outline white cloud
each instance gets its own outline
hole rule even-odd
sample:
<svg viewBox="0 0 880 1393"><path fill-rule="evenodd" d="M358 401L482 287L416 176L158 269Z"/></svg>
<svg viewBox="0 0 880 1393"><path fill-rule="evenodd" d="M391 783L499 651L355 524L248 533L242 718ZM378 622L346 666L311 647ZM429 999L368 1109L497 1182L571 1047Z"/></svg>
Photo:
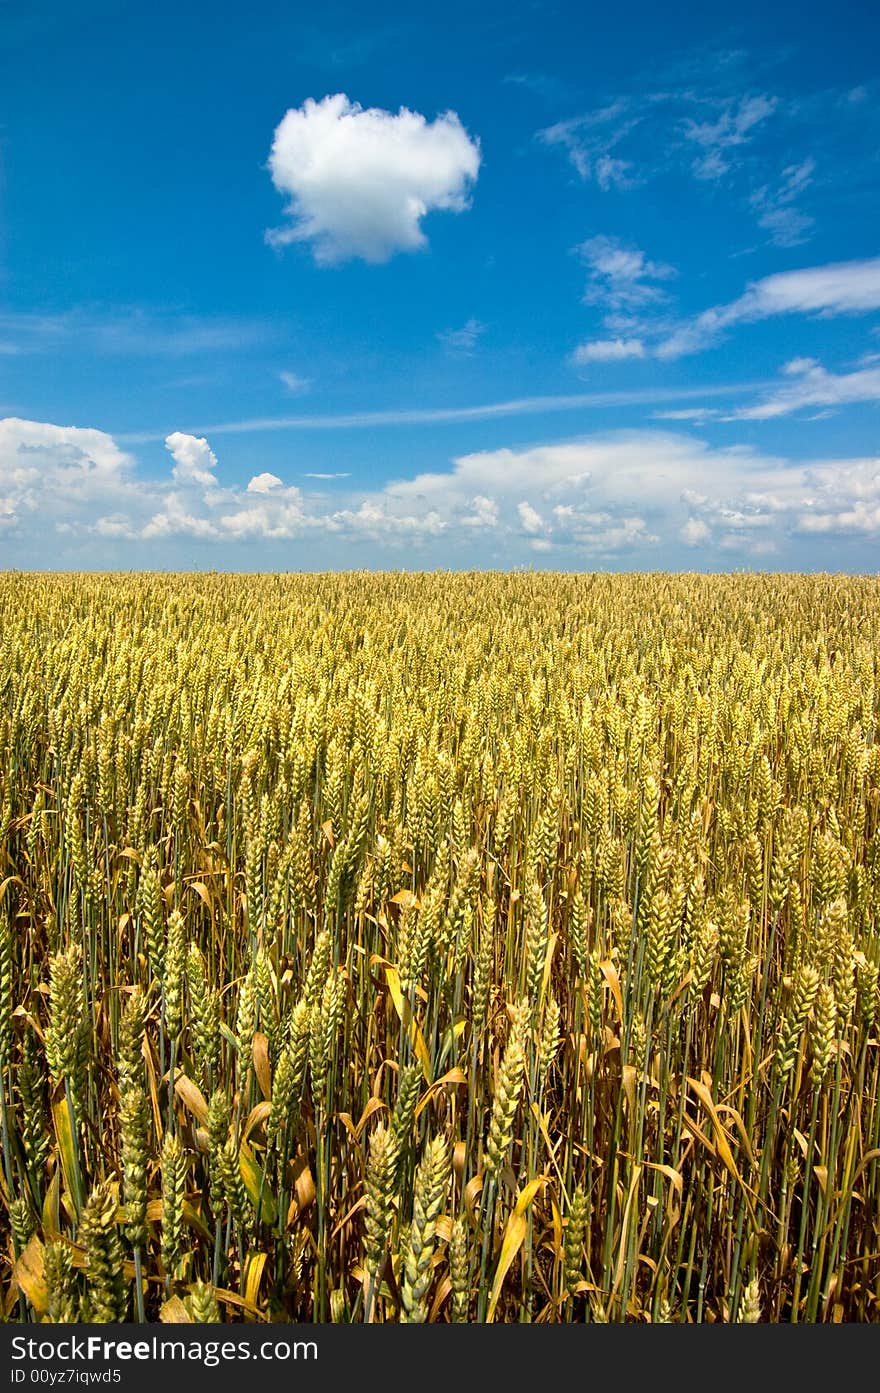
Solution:
<svg viewBox="0 0 880 1393"><path fill-rule="evenodd" d="M612 188L627 190L637 186L638 181L631 172L634 166L632 161L617 158L602 154L595 162L595 173L596 181L602 191L606 192Z"/></svg>
<svg viewBox="0 0 880 1393"><path fill-rule="evenodd" d="M251 478L247 486L247 492L265 494L283 487L283 481L277 476L268 472L264 472Z"/></svg>
<svg viewBox="0 0 880 1393"><path fill-rule="evenodd" d="M289 487L284 492L284 501L279 504L269 503L240 507L229 513L223 514L219 519L220 528L228 535L235 539L256 538L283 540L298 536L311 524L311 520L305 513L301 504L299 490Z"/></svg>
<svg viewBox="0 0 880 1393"><path fill-rule="evenodd" d="M468 135L455 112L447 112L431 122L402 106L397 115L377 108L364 109L341 92L318 101L308 98L302 106L288 111L276 129L268 165L276 188L289 199L286 210L290 223L268 234L274 245L307 241L318 264L329 264L357 257L374 264L384 262L397 252L419 250L427 244L420 221L433 210L460 212L469 207L469 193L480 167L479 142Z"/></svg>
<svg viewBox="0 0 880 1393"><path fill-rule="evenodd" d="M710 308L677 328L657 346L656 355L662 359L671 359L699 351L714 344L727 329L739 323L757 321L781 315L796 313L828 316L862 313L880 308L880 258L835 263L774 274L751 284L740 298L728 304Z"/></svg>
<svg viewBox="0 0 880 1393"><path fill-rule="evenodd" d="M196 484L206 488L213 488L216 484L215 470L217 465L217 460L206 439L179 432L174 432L168 436L165 443L174 460L172 476L180 484Z"/></svg>
<svg viewBox="0 0 880 1393"><path fill-rule="evenodd" d="M572 360L575 365L584 365L597 361L619 361L632 358L643 358L645 354L645 346L641 339L626 339L619 338L611 340L599 340L586 342L578 346L572 354Z"/></svg>
<svg viewBox="0 0 880 1393"><path fill-rule="evenodd" d="M279 378L287 390L294 395L299 395L308 391L311 386L311 379L291 371L283 370L279 372Z"/></svg>
<svg viewBox="0 0 880 1393"><path fill-rule="evenodd" d="M580 177L585 180L593 177L604 192L614 186L622 188L632 187L636 181L631 174L632 162L611 156L610 152L640 123L642 116L632 114L632 103L626 98L619 98L603 107L556 123L538 132L537 137L544 145L562 147Z"/></svg>
<svg viewBox="0 0 880 1393"><path fill-rule="evenodd" d="M696 423L704 421L718 414L716 409L703 406L697 406L678 409L673 409L656 412L653 418L657 420L678 421L692 421Z"/></svg>
<svg viewBox="0 0 880 1393"><path fill-rule="evenodd" d="M0 311L0 353L23 354L53 352L73 348L80 355L180 358L208 353L239 352L263 343L274 337L270 325L254 320L201 316L177 312L149 310L135 306L95 309L79 307L63 313L43 313Z"/></svg>
<svg viewBox="0 0 880 1393"><path fill-rule="evenodd" d="M221 535L217 526L209 519L187 511L184 500L176 494L172 493L167 496L164 507L154 514L140 527L130 524L127 536L131 539L139 538L148 539L187 536L205 539L213 539ZM107 518L97 518L96 528L101 532L106 526ZM114 528L118 529L120 519L113 519ZM115 535L124 535L120 530L116 530Z"/></svg>
<svg viewBox="0 0 880 1393"><path fill-rule="evenodd" d="M687 434L662 430L635 430L519 449L496 449L459 456L448 469L425 472L368 489L350 485L334 504L319 492L302 490L265 471L244 484L226 483L206 440L178 433L168 439L174 465L162 479L142 478L131 460L105 432L14 420L0 421L0 526L35 557L53 532L64 534L69 548L123 540L139 547L148 565L153 543L192 538L205 545L322 539L324 546L368 541L384 551L427 548L442 538L442 565L467 541L495 539L511 562L538 541L543 552L600 559L643 558L658 546L700 546L748 559L796 544L798 538L880 538L880 459L836 459L794 463L739 446L718 450ZM814 369L787 380L796 388ZM828 559L838 568L842 558L838 549Z"/></svg>
<svg viewBox="0 0 880 1393"><path fill-rule="evenodd" d="M396 428L417 425L499 420L511 417L616 407L654 405L668 401L688 400L698 396L727 397L744 396L772 385L766 379L704 384L699 388L684 386L656 386L516 398L467 406L435 407L399 407L338 414L305 414L289 416L254 417L197 427L200 434L217 436L282 431L374 430L378 427ZM164 435L153 431L122 434L118 440L129 445L145 444L164 439ZM342 477L337 475L312 477Z"/></svg>
<svg viewBox="0 0 880 1393"><path fill-rule="evenodd" d="M760 402L730 412L730 419L762 420L780 417L805 408L837 407L856 403L880 401L880 366L868 367L850 373L838 374L827 372L815 359L794 359L782 369L791 380Z"/></svg>
<svg viewBox="0 0 880 1393"><path fill-rule="evenodd" d="M756 282L730 310L736 319L750 319L789 312L834 314L855 313L880 308L880 258L835 263L775 274Z"/></svg>
<svg viewBox="0 0 880 1393"><path fill-rule="evenodd" d="M799 246L812 234L815 219L801 205L818 161L822 162L826 194L834 201L835 191L870 182L871 138L858 102L868 103L875 94L869 87L856 88L857 98L835 87L804 93L792 101L746 86L762 69L739 60L728 67L720 54L706 51L699 60L654 74L657 85L653 90L641 80L636 88L607 100L601 107L556 122L535 134L542 145L564 151L580 178L593 181L602 191L630 189L652 179L667 181L688 174L704 188L724 181L730 211L737 215L742 207L751 209L770 244L781 247ZM780 150L788 161L779 171Z"/></svg>
<svg viewBox="0 0 880 1393"><path fill-rule="evenodd" d="M452 355L468 356L472 354L480 337L485 333L487 326L472 316L458 329L446 330L438 332L436 337Z"/></svg>
<svg viewBox="0 0 880 1393"><path fill-rule="evenodd" d="M687 139L697 144L704 152L694 161L693 171L699 179L717 179L727 172L731 163L730 151L748 142L755 128L773 114L778 99L760 94L727 102L716 120L698 122L689 117L684 124L684 133Z"/></svg>
<svg viewBox="0 0 880 1393"><path fill-rule="evenodd" d="M447 521L451 531L478 489L497 501L500 528L515 526L556 546L575 547L606 556L679 538L694 546L715 539L724 550L755 557L808 531L869 532L874 508L880 507L880 463L876 460L834 460L797 464L759 454L744 446L715 450L691 436L643 429L518 451L502 449L459 457L450 471L425 474L388 484L382 492L388 510L429 510Z"/></svg>
<svg viewBox="0 0 880 1393"><path fill-rule="evenodd" d="M803 515L799 521L799 530L808 535L832 534L838 536L859 535L874 537L880 535L880 502L867 502L858 499L852 506L829 512L815 512Z"/></svg>
<svg viewBox="0 0 880 1393"><path fill-rule="evenodd" d="M488 528L494 528L498 526L499 518L499 510L497 502L492 498L481 495L473 497L472 504L473 512L462 516L461 520L462 524L469 527Z"/></svg>
<svg viewBox="0 0 880 1393"><path fill-rule="evenodd" d="M790 360L783 365L782 372L788 376L796 376L804 373L815 367L819 366L818 360L811 357L799 357Z"/></svg>
<svg viewBox="0 0 880 1393"><path fill-rule="evenodd" d="M669 279L677 273L671 266L649 260L643 252L612 237L599 235L582 242L576 249L589 270L588 283L584 298L587 303L598 303L615 310L629 310L666 299L665 292L653 282Z"/></svg>
<svg viewBox="0 0 880 1393"><path fill-rule="evenodd" d="M98 430L6 418L0 421L0 528L8 530L31 524L41 535L52 514L75 520L81 513L122 502L129 496L134 460L121 450L111 436Z"/></svg>
<svg viewBox="0 0 880 1393"><path fill-rule="evenodd" d="M693 161L692 171L696 178L706 181L712 181L722 178L730 169L730 163L718 149L711 149Z"/></svg>
<svg viewBox="0 0 880 1393"><path fill-rule="evenodd" d="M770 206L763 211L759 219L759 226L770 232L772 244L781 247L792 247L803 244L807 239L806 235L814 225L815 219L790 206Z"/></svg>
<svg viewBox="0 0 880 1393"><path fill-rule="evenodd" d="M411 543L442 535L449 525L435 509L423 514L408 513L389 508L386 495L380 494L375 497L366 499L356 508L341 509L321 520L321 525L330 533L344 533L356 538L367 539L392 547L401 540Z"/></svg>
<svg viewBox="0 0 880 1393"><path fill-rule="evenodd" d="M808 158L797 164L788 166L783 170L781 180L776 188L765 185L754 191L750 199L751 206L759 213L759 225L770 232L772 243L782 247L797 246L806 240L806 234L815 222L792 205L810 184L815 170L815 159Z"/></svg>
<svg viewBox="0 0 880 1393"><path fill-rule="evenodd" d="M544 522L540 514L526 501L521 501L517 506L517 511L522 527L527 533L536 534L544 531Z"/></svg>
<svg viewBox="0 0 880 1393"><path fill-rule="evenodd" d="M698 546L708 541L711 536L711 530L705 520L699 518L689 517L681 529L679 534L684 542L690 546Z"/></svg>

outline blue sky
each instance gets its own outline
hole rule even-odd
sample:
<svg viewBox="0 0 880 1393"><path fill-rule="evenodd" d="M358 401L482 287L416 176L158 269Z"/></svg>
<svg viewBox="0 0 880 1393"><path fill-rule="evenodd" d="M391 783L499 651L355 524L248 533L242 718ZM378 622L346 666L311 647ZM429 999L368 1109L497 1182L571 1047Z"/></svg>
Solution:
<svg viewBox="0 0 880 1393"><path fill-rule="evenodd" d="M0 3L0 565L74 568L496 567L876 570L880 529L879 11L862 3L757 5L725 6L452 3L431 11L401 4L301 6L261 2L246 19L240 4L84 1L77 5Z"/></svg>

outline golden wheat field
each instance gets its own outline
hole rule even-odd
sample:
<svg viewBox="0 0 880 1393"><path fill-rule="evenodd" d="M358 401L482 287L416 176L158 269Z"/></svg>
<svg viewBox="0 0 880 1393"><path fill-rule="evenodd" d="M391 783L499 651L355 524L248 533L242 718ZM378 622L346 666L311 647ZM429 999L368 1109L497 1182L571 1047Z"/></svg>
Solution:
<svg viewBox="0 0 880 1393"><path fill-rule="evenodd" d="M0 1013L3 1311L10 1321L656 1322L869 1321L880 1319L880 681L880 581L845 577L358 573L278 576L5 575L0 581Z"/></svg>

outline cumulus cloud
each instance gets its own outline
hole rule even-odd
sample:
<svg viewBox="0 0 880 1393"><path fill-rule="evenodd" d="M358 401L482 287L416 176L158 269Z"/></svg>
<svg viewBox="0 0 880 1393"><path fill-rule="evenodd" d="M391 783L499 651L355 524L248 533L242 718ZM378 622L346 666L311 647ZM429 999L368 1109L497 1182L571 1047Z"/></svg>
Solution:
<svg viewBox="0 0 880 1393"><path fill-rule="evenodd" d="M95 510L126 502L132 485L133 458L120 449L112 437L99 430L7 418L0 421L0 528L8 530L30 525L41 535L47 512L76 519L81 513L93 517Z"/></svg>
<svg viewBox="0 0 880 1393"><path fill-rule="evenodd" d="M163 507L149 518L139 529L131 523L124 530L121 518L108 519L104 517L97 518L95 525L98 531L104 533L109 522L113 528L113 534L131 540L138 538L146 540L174 537L190 537L209 539L220 537L220 530L209 518L188 512L184 501L178 494L169 493Z"/></svg>
<svg viewBox="0 0 880 1393"><path fill-rule="evenodd" d="M680 538L689 546L697 546L708 541L711 535L711 529L704 519L689 517L680 530Z"/></svg>
<svg viewBox="0 0 880 1393"><path fill-rule="evenodd" d="M748 557L765 555L788 540L821 530L868 534L873 509L880 509L880 463L876 460L836 460L797 464L740 447L713 449L694 437L658 429L624 432L520 450L502 449L461 456L450 470L427 473L388 484L382 492L387 510L429 511L444 520L451 535L459 518L470 510L475 491L495 500L499 527L522 531L555 548L574 549L600 557L648 551L663 541L683 541L693 547L719 548Z"/></svg>
<svg viewBox="0 0 880 1393"><path fill-rule="evenodd" d="M214 471L217 465L217 460L206 439L179 432L174 432L168 436L165 443L174 461L172 476L178 483L200 485L205 488L212 488L216 486L216 477Z"/></svg>
<svg viewBox="0 0 880 1393"><path fill-rule="evenodd" d="M499 508L496 499L477 494L472 501L472 512L464 514L461 519L461 524L468 527L485 528L494 528L498 526L499 520Z"/></svg>
<svg viewBox="0 0 880 1393"><path fill-rule="evenodd" d="M397 114L375 108L365 109L341 92L287 111L275 131L268 164L274 184L287 199L288 224L267 234L274 246L308 241L317 264L327 265L358 257L369 263L383 263L396 253L417 251L427 245L421 219L434 210L461 212L469 206L469 194L480 168L479 142L467 134L456 112L446 112L430 122L422 115L402 106Z"/></svg>
<svg viewBox="0 0 880 1393"><path fill-rule="evenodd" d="M435 509L425 513L411 513L389 506L387 498L381 494L363 500L358 507L341 509L323 518L321 524L328 532L376 542L384 546L394 546L404 539L409 544L446 533L448 522Z"/></svg>
<svg viewBox="0 0 880 1393"><path fill-rule="evenodd" d="M37 556L54 529L73 547L125 541L147 565L155 543L186 539L203 545L319 541L332 561L334 545L369 541L383 554L443 545L435 554L444 565L460 546L497 542L510 560L536 549L559 558L648 562L656 547L694 547L708 561L719 551L744 558L769 555L804 538L880 538L880 459L836 459L794 463L739 446L719 450L684 432L657 429L626 431L516 449L499 448L459 456L445 469L428 471L367 489L350 483L331 501L327 494L299 488L266 471L252 475L247 484L227 483L206 439L177 432L167 440L172 466L162 479L142 477L133 460L105 432L11 419L0 423L0 524L9 540L20 539L27 554ZM808 368L785 379L793 387L815 370Z"/></svg>
<svg viewBox="0 0 880 1393"><path fill-rule="evenodd" d="M521 501L517 506L517 513L521 524L524 531L530 534L536 534L542 532L544 528L544 522L542 517L532 505L526 501Z"/></svg>
<svg viewBox="0 0 880 1393"><path fill-rule="evenodd" d="M251 493L269 493L279 488L283 487L283 481L277 476L268 472L264 472L251 478L247 486L247 491Z"/></svg>
<svg viewBox="0 0 880 1393"><path fill-rule="evenodd" d="M218 521L221 531L234 539L261 538L273 540L283 540L298 536L309 526L311 521L303 509L299 489L289 488L283 491L283 498L277 502L274 497L271 505L267 502L261 504L236 507L220 516Z"/></svg>

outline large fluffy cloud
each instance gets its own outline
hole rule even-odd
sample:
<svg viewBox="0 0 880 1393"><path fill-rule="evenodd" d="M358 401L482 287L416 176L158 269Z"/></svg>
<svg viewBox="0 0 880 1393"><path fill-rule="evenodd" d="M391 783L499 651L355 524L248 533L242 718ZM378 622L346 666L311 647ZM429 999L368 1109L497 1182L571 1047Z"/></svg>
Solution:
<svg viewBox="0 0 880 1393"><path fill-rule="evenodd" d="M426 241L420 222L431 210L463 211L468 205L469 192L480 166L479 142L469 136L455 112L448 112L429 122L423 115L403 107L397 114L374 108L365 109L341 93L318 100L307 99L301 107L288 110L275 132L268 166L277 189L288 198L287 225L268 234L275 244L310 241L316 262L327 264L355 257L374 263L384 262L397 252L419 250Z"/></svg>
<svg viewBox="0 0 880 1393"><path fill-rule="evenodd" d="M207 440L178 432L167 438L173 468L160 480L143 477L110 436L102 432L12 419L0 423L0 525L37 558L54 533L65 533L69 550L80 546L92 565L101 555L101 538L136 545L138 564L148 564L154 543L193 538L209 545L322 540L327 564L340 564L340 545L364 540L391 557L403 547L447 565L459 546L491 547L509 564L538 551L571 565L605 560L647 565L659 547L700 549L707 564L718 554L771 555L798 538L834 538L833 565L841 565L841 538L880 538L880 461L868 458L793 463L740 447L717 449L690 435L666 430L625 431L521 449L496 449L461 455L448 469L425 472L371 489L305 490L263 470L245 483L226 483Z"/></svg>
<svg viewBox="0 0 880 1393"><path fill-rule="evenodd" d="M133 486L131 457L119 449L112 437L98 430L55 425L12 418L0 419L0 529L9 531L25 525L40 533L47 511L72 520L127 500Z"/></svg>

